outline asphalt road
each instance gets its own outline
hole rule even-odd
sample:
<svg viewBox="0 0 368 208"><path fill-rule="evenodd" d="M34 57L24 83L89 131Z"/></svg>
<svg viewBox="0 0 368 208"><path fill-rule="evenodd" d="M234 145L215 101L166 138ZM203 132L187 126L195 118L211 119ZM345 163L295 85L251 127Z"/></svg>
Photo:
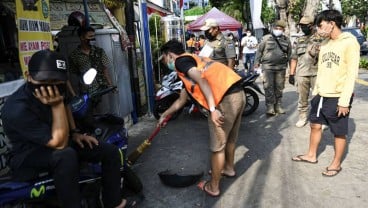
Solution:
<svg viewBox="0 0 368 208"><path fill-rule="evenodd" d="M145 151L133 168L141 179L144 185L143 193L146 198L137 207L148 208L190 208L194 207L237 208L250 207L297 208L326 207L345 208L368 207L368 162L367 118L368 100L367 92L368 71L362 69L359 74L359 80L356 85L355 96L349 122L348 147L342 165L343 169L337 176L329 178L320 175L329 164L334 154L333 137L328 128L324 131L323 138L318 151L318 164L312 164L292 162L291 157L295 155L304 153L308 147L310 125L301 128L294 127L298 115L296 110L297 102L297 95L293 86L287 84L284 93L284 107L288 113L269 118L265 116L264 98L261 98L260 106L254 114L243 118L236 153L236 165L237 177L233 179L224 178L221 182L221 196L216 198L210 197L203 193L194 185L183 188L173 188L163 185L157 175L158 172L168 169L184 174L204 171L204 179L208 179L209 159L207 120L201 116L183 114L175 120L171 121L154 139L151 146ZM129 152L133 151L138 145L151 134L157 122L151 117L143 117L139 123L129 128L130 140Z"/></svg>

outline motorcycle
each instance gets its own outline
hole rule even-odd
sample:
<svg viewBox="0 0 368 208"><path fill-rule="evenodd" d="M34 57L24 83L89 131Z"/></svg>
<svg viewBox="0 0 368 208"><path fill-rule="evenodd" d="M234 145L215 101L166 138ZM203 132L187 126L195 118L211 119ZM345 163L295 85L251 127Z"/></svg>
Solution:
<svg viewBox="0 0 368 208"><path fill-rule="evenodd" d="M119 149L121 157L121 166L120 170L121 176L124 186L128 188L135 193L139 193L142 189L142 184L140 180L129 166L127 162L126 154L128 142L128 136L127 131L124 127L124 119L114 115L109 114L99 115L93 115L92 120L86 121L87 114L89 113L92 106L90 100L95 96L101 96L114 90L117 87L110 87L97 92L92 95L84 94L78 97L74 97L71 101L70 106L78 128L102 141L116 145ZM25 182L12 181L11 175L0 178L0 207L8 208L17 207L27 208L34 207L57 207L55 188L52 177L49 173L42 173L38 178ZM103 207L100 201L100 196L101 168L100 164L90 163L82 164L80 172L79 180L82 196L81 206L85 208L98 207ZM86 78L85 84L92 82L94 78ZM94 71L92 75L96 73Z"/></svg>
<svg viewBox="0 0 368 208"><path fill-rule="evenodd" d="M155 98L155 104L153 113L156 119L158 120L163 112L165 111L179 98L181 90L183 89L183 83L177 75L177 71L173 71L168 74L164 76L162 80L161 87L157 92ZM194 103L195 102L188 101L185 106L188 110L188 114L193 114L198 112L207 117L209 113L203 108ZM183 109L181 109L172 115L171 120L176 118L182 113Z"/></svg>
<svg viewBox="0 0 368 208"><path fill-rule="evenodd" d="M256 111L259 105L259 98L258 93L264 96L264 94L255 81L261 75L257 73L247 74L245 74L238 72L239 75L242 76L241 85L243 87L246 98L246 105L242 115L247 116L251 114Z"/></svg>

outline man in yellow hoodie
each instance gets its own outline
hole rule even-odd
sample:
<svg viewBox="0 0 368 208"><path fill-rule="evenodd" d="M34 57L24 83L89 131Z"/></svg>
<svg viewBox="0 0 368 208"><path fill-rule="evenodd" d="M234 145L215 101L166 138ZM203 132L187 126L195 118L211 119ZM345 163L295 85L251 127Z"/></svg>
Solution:
<svg viewBox="0 0 368 208"><path fill-rule="evenodd" d="M311 101L310 124L311 128L309 149L306 154L293 157L292 160L298 162L317 163L317 149L322 137L322 124L328 125L335 138L335 152L333 160L321 175L331 177L336 175L342 170L341 161L346 148L346 136L348 132L348 121L352 100L355 80L358 74L360 53L360 47L355 37L349 33L342 32L341 27L343 20L342 14L336 10L325 10L318 14L316 18L317 31L320 36L327 38L321 45L318 62L318 68L316 84L313 93L315 96Z"/></svg>

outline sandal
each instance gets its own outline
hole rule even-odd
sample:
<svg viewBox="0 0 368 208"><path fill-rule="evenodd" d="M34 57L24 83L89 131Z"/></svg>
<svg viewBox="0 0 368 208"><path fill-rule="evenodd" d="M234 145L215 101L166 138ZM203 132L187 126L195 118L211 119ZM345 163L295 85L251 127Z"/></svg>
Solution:
<svg viewBox="0 0 368 208"><path fill-rule="evenodd" d="M337 175L342 169L342 167L339 168L341 169L330 169L327 167L326 166L326 171L321 173L323 174L322 175L326 177L332 177ZM331 174L327 174L331 172L332 172L334 173Z"/></svg>
<svg viewBox="0 0 368 208"><path fill-rule="evenodd" d="M208 181L201 181L197 186L199 189L203 191L207 194L212 197L218 197L220 194L220 192L216 194L212 193L214 192L209 192L206 187L208 186L206 185L210 182Z"/></svg>
<svg viewBox="0 0 368 208"><path fill-rule="evenodd" d="M224 173L222 170L221 175L222 176L229 178L233 178L236 177L236 173L233 175L231 175ZM211 169L208 171L208 175L211 175L212 174L212 170Z"/></svg>

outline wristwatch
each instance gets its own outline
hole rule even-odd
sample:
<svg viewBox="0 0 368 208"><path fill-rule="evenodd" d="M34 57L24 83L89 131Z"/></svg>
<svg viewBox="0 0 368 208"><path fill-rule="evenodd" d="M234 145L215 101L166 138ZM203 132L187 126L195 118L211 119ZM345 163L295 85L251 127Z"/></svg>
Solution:
<svg viewBox="0 0 368 208"><path fill-rule="evenodd" d="M75 129L71 129L69 132L70 135L73 135L75 133L81 133L81 130L77 128L73 128Z"/></svg>
<svg viewBox="0 0 368 208"><path fill-rule="evenodd" d="M215 111L217 109L214 107L210 107L210 109L209 109L211 113Z"/></svg>

